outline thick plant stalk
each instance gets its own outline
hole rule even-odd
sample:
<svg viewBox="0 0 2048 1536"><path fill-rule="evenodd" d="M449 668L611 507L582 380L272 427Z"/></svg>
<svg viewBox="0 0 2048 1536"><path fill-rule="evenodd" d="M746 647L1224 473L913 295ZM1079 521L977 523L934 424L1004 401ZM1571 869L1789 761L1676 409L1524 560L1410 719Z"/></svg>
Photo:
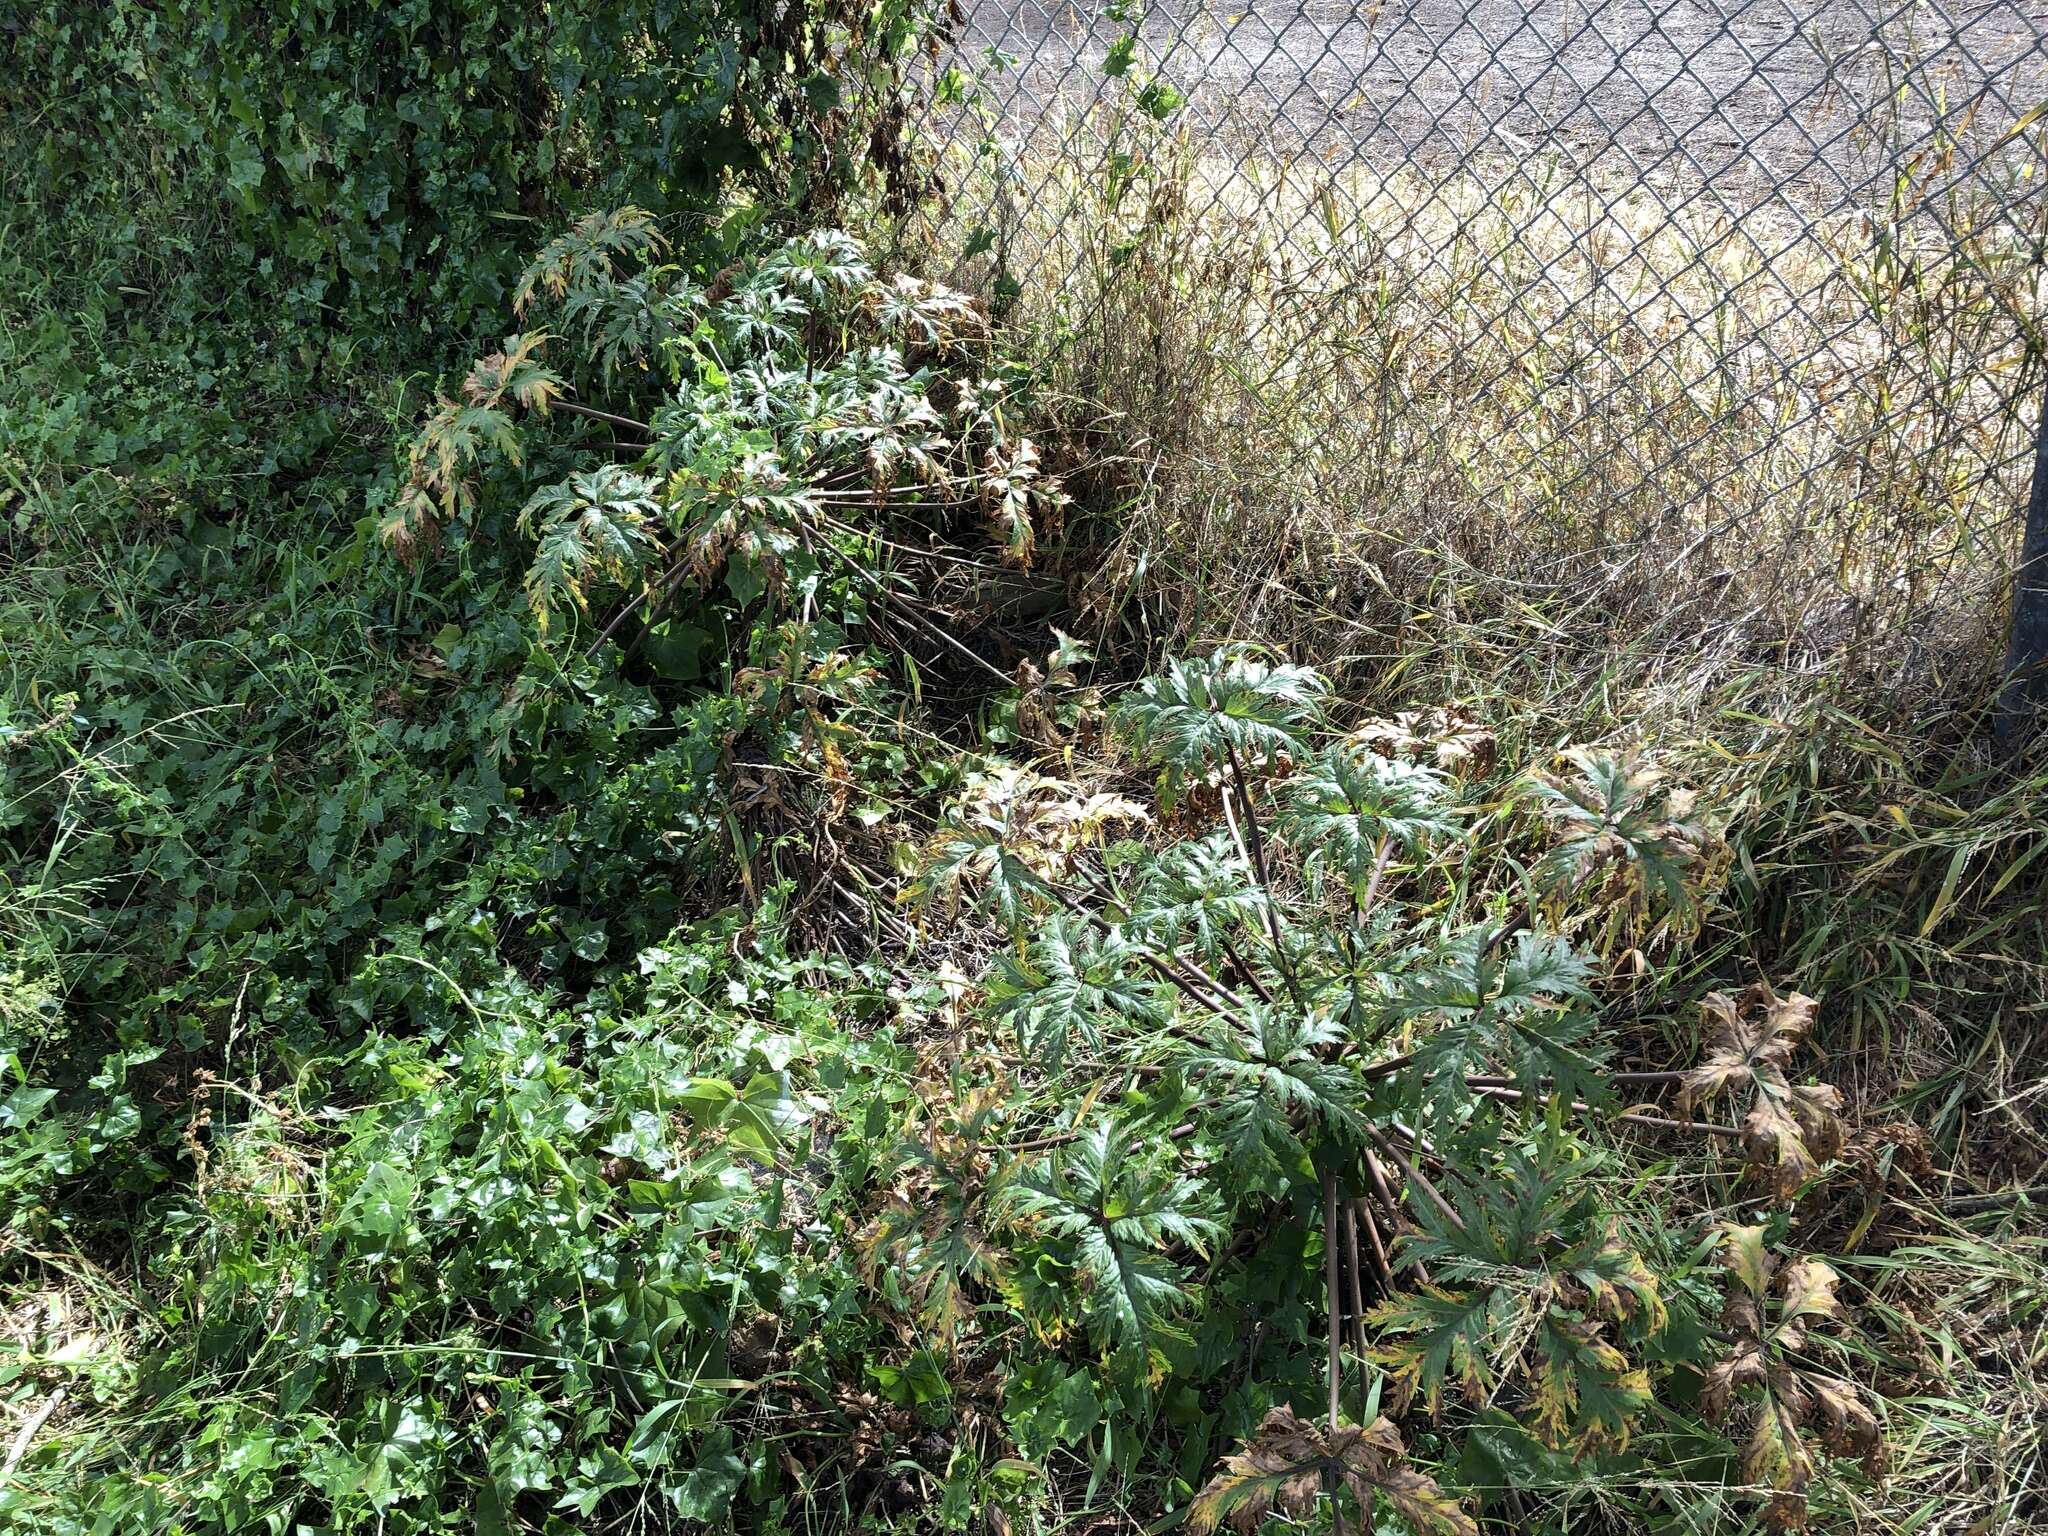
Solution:
<svg viewBox="0 0 2048 1536"><path fill-rule="evenodd" d="M1368 1149L1364 1154L1367 1173L1375 1194L1386 1214L1390 1224L1388 1230L1389 1238L1397 1233L1401 1216L1400 1204L1393 1191L1384 1169L1373 1152ZM1428 1285L1429 1275L1426 1266L1418 1259L1408 1261L1419 1283ZM1389 1274L1391 1279L1391 1264L1389 1258Z"/></svg>
<svg viewBox="0 0 2048 1536"><path fill-rule="evenodd" d="M1322 1178L1325 1222L1325 1271L1328 1318L1328 1402L1329 1422L1333 1433L1339 1421L1341 1381L1341 1303L1339 1291L1337 1182L1334 1173L1325 1171Z"/></svg>
<svg viewBox="0 0 2048 1536"><path fill-rule="evenodd" d="M44 1399L38 1408L27 1417L9 1448L4 1464L0 1464L0 1485L4 1485L12 1476L15 1470L27 1453L37 1433L66 1400L68 1389L60 1386Z"/></svg>
<svg viewBox="0 0 2048 1536"><path fill-rule="evenodd" d="M1266 898L1261 908L1277 965L1290 995L1299 1007L1304 1000L1285 947L1278 917L1274 909L1273 891L1262 832L1253 806L1247 777L1233 745L1226 739L1223 745L1231 765L1234 796L1242 807L1245 826L1241 832L1231 809L1232 792L1220 797L1225 819L1233 838L1252 864Z"/></svg>
<svg viewBox="0 0 2048 1536"><path fill-rule="evenodd" d="M1355 916L1356 922L1361 931L1374 906L1381 881L1391 856L1393 845L1391 837L1383 833L1376 849L1374 865L1368 883L1356 909Z"/></svg>
<svg viewBox="0 0 2048 1536"><path fill-rule="evenodd" d="M1418 1190L1429 1199L1452 1226L1461 1232L1466 1230L1466 1225L1457 1210L1426 1176L1396 1147L1376 1129L1368 1127L1368 1133L1378 1149L1403 1172L1410 1188Z"/></svg>
<svg viewBox="0 0 2048 1536"><path fill-rule="evenodd" d="M1218 936L1227 955L1248 984L1263 1003L1270 1005L1273 999L1270 993L1231 942L1226 932L1219 929Z"/></svg>
<svg viewBox="0 0 2048 1536"><path fill-rule="evenodd" d="M915 627L954 651L980 670L997 679L1007 688L1014 680L969 648L953 635L907 607L881 582L874 578L856 561L839 556L839 564L851 577L865 586L869 594L885 607L899 613ZM821 547L838 556L838 550L827 541L821 541Z"/></svg>
<svg viewBox="0 0 2048 1536"><path fill-rule="evenodd" d="M1361 1271L1363 1267L1356 1202L1347 1200L1341 1205L1346 1244L1348 1296L1353 1334L1362 1368L1367 1344L1364 1325L1365 1309L1362 1292Z"/></svg>
<svg viewBox="0 0 2048 1536"><path fill-rule="evenodd" d="M2037 429L2031 494L2025 511L2019 561L2016 568L2003 683L1995 704L1994 721L1995 738L2006 753L2016 753L2027 739L2033 719L2048 700L2048 403L2044 403Z"/></svg>
<svg viewBox="0 0 2048 1536"><path fill-rule="evenodd" d="M1323 1173L1325 1251L1325 1272L1328 1319L1328 1414L1329 1432L1333 1437L1341 1420L1341 1304L1339 1292L1337 1180L1333 1172ZM1326 1469L1323 1475L1324 1493L1331 1498L1333 1536L1347 1536L1346 1522L1337 1501L1339 1491L1334 1469Z"/></svg>
<svg viewBox="0 0 2048 1536"><path fill-rule="evenodd" d="M1241 1009L1233 1009L1224 996L1225 989L1205 972L1186 970L1167 959L1148 951L1139 951L1138 958L1190 999L1202 1007L1229 1017L1241 1013ZM1212 989L1208 994L1202 990L1203 982Z"/></svg>
<svg viewBox="0 0 2048 1536"><path fill-rule="evenodd" d="M1684 1130L1729 1139L1739 1139L1743 1134L1739 1127L1701 1121L1692 1121L1624 1112L1611 1117L1615 1122L1660 1129ZM1499 1099L1518 1101L1526 1096L1520 1091L1509 1087L1474 1084L1474 1091L1484 1096ZM1574 1100L1569 1107L1576 1113L1598 1113L1583 1101Z"/></svg>
<svg viewBox="0 0 2048 1536"><path fill-rule="evenodd" d="M1370 1204L1361 1198L1354 1206L1358 1220L1362 1223L1369 1247L1377 1280L1383 1294L1391 1293L1393 1278L1388 1255Z"/></svg>
<svg viewBox="0 0 2048 1536"><path fill-rule="evenodd" d="M1690 1074L1681 1070L1660 1071L1600 1072L1599 1076L1607 1083L1654 1085L1683 1082ZM1517 1079L1500 1075L1468 1074L1465 1079L1467 1085L1475 1088L1513 1087Z"/></svg>
<svg viewBox="0 0 2048 1536"><path fill-rule="evenodd" d="M655 435L651 425L632 418L557 398L546 408L632 430L650 439Z"/></svg>

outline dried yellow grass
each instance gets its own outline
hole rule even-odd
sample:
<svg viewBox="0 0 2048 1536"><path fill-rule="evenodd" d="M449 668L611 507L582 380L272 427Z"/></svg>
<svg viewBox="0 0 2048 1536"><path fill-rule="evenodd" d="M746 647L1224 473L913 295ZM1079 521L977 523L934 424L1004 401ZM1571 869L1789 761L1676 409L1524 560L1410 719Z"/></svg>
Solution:
<svg viewBox="0 0 2048 1536"><path fill-rule="evenodd" d="M1074 434L1118 469L1127 537L1095 585L1105 603L1142 586L1184 632L1254 609L1325 657L1342 652L1346 624L1382 596L1413 602L1450 567L1593 603L1605 622L1654 628L1732 657L1897 666L1991 654L2025 492L2036 372L2028 351L2048 304L2038 250L2042 209L1976 195L1950 162L1924 162L1884 208L1814 218L1789 192L1758 203L1572 164L1554 155L1469 161L1442 176L1259 153L1240 157L1103 104L1048 117L1024 144L947 145L942 176L960 195L921 233L928 263L969 284L1017 283L1007 317L1042 346Z"/></svg>

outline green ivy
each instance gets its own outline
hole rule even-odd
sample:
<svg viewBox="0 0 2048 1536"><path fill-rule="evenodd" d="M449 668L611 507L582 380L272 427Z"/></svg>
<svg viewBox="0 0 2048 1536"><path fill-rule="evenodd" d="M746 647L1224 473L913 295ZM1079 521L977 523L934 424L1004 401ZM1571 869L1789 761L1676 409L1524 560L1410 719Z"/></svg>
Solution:
<svg viewBox="0 0 2048 1536"><path fill-rule="evenodd" d="M538 230L581 208L633 202L704 226L730 218L732 197L817 217L872 174L902 194L911 176L897 149L903 72L936 13L926 0L807 0L785 7L730 0L591 2L394 0L176 0L83 6L46 0L10 25L0 105L14 154L26 156L49 189L123 179L140 161L149 193L177 223L223 233L216 270L253 284L281 313L302 321L384 321L460 333L500 310Z"/></svg>

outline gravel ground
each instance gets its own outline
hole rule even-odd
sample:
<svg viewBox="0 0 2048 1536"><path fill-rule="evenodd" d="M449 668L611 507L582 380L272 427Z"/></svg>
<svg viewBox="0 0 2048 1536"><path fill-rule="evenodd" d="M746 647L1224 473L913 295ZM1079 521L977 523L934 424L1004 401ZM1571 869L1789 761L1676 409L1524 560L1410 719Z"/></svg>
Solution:
<svg viewBox="0 0 2048 1536"><path fill-rule="evenodd" d="M1142 31L1161 72L1187 93L1197 121L1239 147L1258 138L1312 147L1326 158L1441 165L1489 151L1520 157L1549 146L1583 163L1621 152L1641 171L1695 181L1803 185L1850 196L1931 140L1943 121L1982 154L2027 110L2048 99L2048 0L1577 0L1394 0L1359 6L1324 0L1243 0L1231 5L1165 0L1151 7ZM1035 0L967 0L962 50L972 57L991 45L1021 60L1008 108L1020 127L1052 99L1093 92L1104 50L1124 29L1098 5L1066 6ZM1888 142L1878 145L1858 124L1888 121ZM2010 142L1995 152L2009 163L2017 151Z"/></svg>

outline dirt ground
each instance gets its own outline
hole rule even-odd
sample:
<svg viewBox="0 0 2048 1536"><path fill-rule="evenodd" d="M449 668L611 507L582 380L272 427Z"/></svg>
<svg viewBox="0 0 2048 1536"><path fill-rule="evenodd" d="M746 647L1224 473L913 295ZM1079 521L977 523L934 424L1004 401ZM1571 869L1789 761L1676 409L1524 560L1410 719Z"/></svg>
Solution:
<svg viewBox="0 0 2048 1536"><path fill-rule="evenodd" d="M2022 114L2048 98L2048 0L1480 0L1394 0L1358 6L1325 0L1155 0L1142 28L1157 70L1187 94L1195 121L1227 141L1313 147L1326 158L1446 165L1488 152L1523 158L1542 148L1565 152L1577 163L1624 154L1637 173L1712 184L1798 185L1852 199L1937 140L1937 126L2011 165L2015 146L1996 142ZM1125 29L1100 5L1060 5L1047 0L966 0L961 52L976 60L992 47L1019 60L1014 76L994 89L1018 128L1059 97L1086 97L1100 85L1103 52Z"/></svg>

